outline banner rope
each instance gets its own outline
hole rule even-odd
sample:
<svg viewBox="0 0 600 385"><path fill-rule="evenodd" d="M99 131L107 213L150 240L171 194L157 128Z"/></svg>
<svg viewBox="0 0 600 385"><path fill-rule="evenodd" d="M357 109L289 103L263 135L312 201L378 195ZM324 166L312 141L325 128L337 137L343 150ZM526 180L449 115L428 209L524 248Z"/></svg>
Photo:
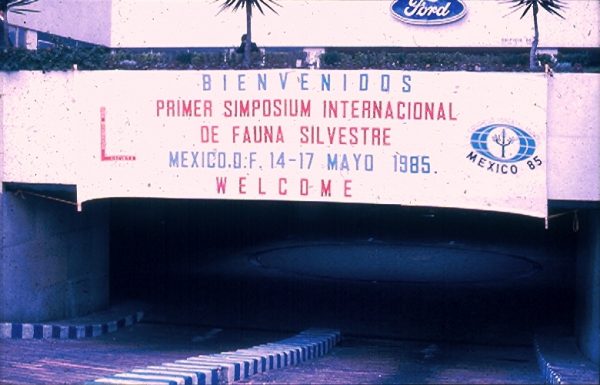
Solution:
<svg viewBox="0 0 600 385"><path fill-rule="evenodd" d="M30 191L18 190L14 192L15 196L19 196L24 199L26 199L24 195L30 195L41 198L58 202L71 205L78 206L77 202L70 201L68 200L50 196L42 194L32 192Z"/></svg>

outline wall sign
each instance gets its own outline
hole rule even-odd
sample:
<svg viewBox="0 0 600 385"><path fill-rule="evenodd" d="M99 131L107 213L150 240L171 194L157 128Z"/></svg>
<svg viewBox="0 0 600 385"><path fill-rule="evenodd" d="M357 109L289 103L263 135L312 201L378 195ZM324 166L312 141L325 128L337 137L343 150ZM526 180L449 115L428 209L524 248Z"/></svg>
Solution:
<svg viewBox="0 0 600 385"><path fill-rule="evenodd" d="M438 25L451 23L460 19L466 15L467 10L463 0L394 0L391 6L392 15L405 23L419 25Z"/></svg>
<svg viewBox="0 0 600 385"><path fill-rule="evenodd" d="M78 202L107 197L142 197L306 201L390 204L494 210L544 217L547 210L546 177L546 81L543 74L384 71L379 70L328 71L283 69L240 71L114 71L83 73L77 75L79 115L86 117L84 142L87 153L81 161L82 169L78 190Z"/></svg>

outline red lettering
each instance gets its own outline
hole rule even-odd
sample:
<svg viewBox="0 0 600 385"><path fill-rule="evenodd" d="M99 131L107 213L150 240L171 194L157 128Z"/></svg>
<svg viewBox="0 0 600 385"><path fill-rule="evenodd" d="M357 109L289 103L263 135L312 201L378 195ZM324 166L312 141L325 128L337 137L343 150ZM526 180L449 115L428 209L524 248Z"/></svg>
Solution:
<svg viewBox="0 0 600 385"><path fill-rule="evenodd" d="M164 100L157 100L156 107L156 115L157 117L160 116L160 111L164 109L165 105Z"/></svg>
<svg viewBox="0 0 600 385"><path fill-rule="evenodd" d="M321 196L326 196L330 197L331 195L331 180L326 180L328 181L322 180L321 181Z"/></svg>
<svg viewBox="0 0 600 385"><path fill-rule="evenodd" d="M303 177L300 181L300 194L303 196L307 196L308 194L309 187L309 183L308 179L304 178Z"/></svg>
<svg viewBox="0 0 600 385"><path fill-rule="evenodd" d="M352 180L344 180L344 197L352 197L351 192L351 186Z"/></svg>
<svg viewBox="0 0 600 385"><path fill-rule="evenodd" d="M243 195L247 194L246 193L246 185L245 183L247 178L245 177L240 177L239 180L239 193Z"/></svg>
<svg viewBox="0 0 600 385"><path fill-rule="evenodd" d="M217 191L218 194L225 194L226 190L227 177L216 177L216 181Z"/></svg>
<svg viewBox="0 0 600 385"><path fill-rule="evenodd" d="M286 189L287 183L287 179L285 178L279 178L279 195L287 195L287 187Z"/></svg>
<svg viewBox="0 0 600 385"><path fill-rule="evenodd" d="M214 125L209 127L205 125L200 127L200 139L201 143L219 143L218 136L218 126Z"/></svg>

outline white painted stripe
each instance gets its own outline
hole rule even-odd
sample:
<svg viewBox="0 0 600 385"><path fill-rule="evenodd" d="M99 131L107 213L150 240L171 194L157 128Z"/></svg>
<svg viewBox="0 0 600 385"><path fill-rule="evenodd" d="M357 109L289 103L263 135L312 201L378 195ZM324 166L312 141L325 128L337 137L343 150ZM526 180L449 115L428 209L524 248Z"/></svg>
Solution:
<svg viewBox="0 0 600 385"><path fill-rule="evenodd" d="M115 332L117 330L118 326L116 321L109 321L107 324L108 328L108 332Z"/></svg>
<svg viewBox="0 0 600 385"><path fill-rule="evenodd" d="M49 325L46 324L42 325L42 338L45 339L51 339L52 337L52 325Z"/></svg>
<svg viewBox="0 0 600 385"><path fill-rule="evenodd" d="M323 347L324 343L321 341L317 341L313 339L309 341L296 342L292 342L293 346L299 344L303 346L308 347L312 352L312 358L318 357L322 356L324 351ZM282 341L281 343L287 343Z"/></svg>
<svg viewBox="0 0 600 385"><path fill-rule="evenodd" d="M101 384L115 384L138 385L165 385L165 382L149 381L144 381L131 379L121 378L116 378L112 377L110 378L100 378L93 381L93 382Z"/></svg>
<svg viewBox="0 0 600 385"><path fill-rule="evenodd" d="M193 357L189 357L184 360L178 360L174 362L179 363L187 363L197 365L203 365L207 367L211 367L215 369L230 368L235 369L233 363L222 362L224 361L215 358L203 356L195 356Z"/></svg>
<svg viewBox="0 0 600 385"><path fill-rule="evenodd" d="M224 352L220 355L232 356L236 357L238 356L250 358L256 362L257 370L259 372L263 372L267 370L266 368L268 359L265 355L261 355L243 350L240 350L232 352Z"/></svg>
<svg viewBox="0 0 600 385"><path fill-rule="evenodd" d="M22 334L21 338L24 339L32 339L34 336L34 326L33 324L25 323L23 324L22 325Z"/></svg>
<svg viewBox="0 0 600 385"><path fill-rule="evenodd" d="M275 360L274 365L275 369L279 369L285 367L285 363L287 356L287 354L282 351L277 351L271 348L267 347L261 347L261 349L264 349L268 351L272 354L274 355Z"/></svg>
<svg viewBox="0 0 600 385"><path fill-rule="evenodd" d="M223 372L220 370L200 366L186 365L182 365L170 363L166 363L161 366L171 369L187 372L201 373L205 375L205 384L210 385L216 385L222 382L225 382L225 378ZM213 372L217 373L216 374L216 379L213 380Z"/></svg>
<svg viewBox="0 0 600 385"><path fill-rule="evenodd" d="M255 368L255 364L254 359L248 358L250 357L235 356L219 354L213 357L219 358L240 364L241 371L240 375L243 379L250 376L256 374Z"/></svg>
<svg viewBox="0 0 600 385"><path fill-rule="evenodd" d="M274 344L276 345L287 346L295 348L301 347L308 350L308 359L313 359L322 355L322 349L319 349L319 343L313 340L309 341L297 342L292 342L284 340Z"/></svg>
<svg viewBox="0 0 600 385"><path fill-rule="evenodd" d="M232 363L224 362L223 360L208 358L205 356L200 356L198 357L191 357L186 360L179 360L175 363L181 363L204 364L207 366L212 365L216 365L223 373L228 382L235 382L235 365ZM240 373L242 373L244 369L240 369Z"/></svg>
<svg viewBox="0 0 600 385"><path fill-rule="evenodd" d="M85 325L77 325L75 326L76 334L76 338L79 339L85 338Z"/></svg>
<svg viewBox="0 0 600 385"><path fill-rule="evenodd" d="M291 361L290 352L285 349L281 349L280 347L270 347L270 349L279 355L279 368L283 368L289 366Z"/></svg>
<svg viewBox="0 0 600 385"><path fill-rule="evenodd" d="M68 339L69 337L69 326L68 326L63 325L59 326L59 339Z"/></svg>
<svg viewBox="0 0 600 385"><path fill-rule="evenodd" d="M189 368L194 370L203 371L207 373L214 371L220 371L221 367L216 365L204 364L193 362L189 362L181 360L172 363L166 363L160 364L163 366L179 368Z"/></svg>
<svg viewBox="0 0 600 385"><path fill-rule="evenodd" d="M215 385L220 381L225 379L223 371L219 369L213 367L209 367L202 365L179 364L175 363L165 363L161 366L170 369L177 370L190 371L196 373L203 373L206 378L206 384L213 384L213 372L215 372L217 376L217 381L216 379Z"/></svg>
<svg viewBox="0 0 600 385"><path fill-rule="evenodd" d="M287 366L294 365L298 361L296 358L300 353L299 349L296 346L288 344L270 343L266 345L268 348L275 349L286 354L288 359L287 360Z"/></svg>
<svg viewBox="0 0 600 385"><path fill-rule="evenodd" d="M148 372L148 373L152 372L166 374L175 374L184 376L188 376L191 380L193 385L199 385L199 379L198 374L200 371L189 370L183 369L171 368L163 366L149 366L144 369L135 369L131 372L137 373Z"/></svg>
<svg viewBox="0 0 600 385"><path fill-rule="evenodd" d="M95 324L93 325L92 326L92 337L94 337L102 335L102 325L100 324Z"/></svg>
<svg viewBox="0 0 600 385"><path fill-rule="evenodd" d="M178 376L156 375L148 375L132 373L120 373L113 376L115 378L125 378L137 380L159 380L172 381L177 383L177 385L185 385L185 381L184 378Z"/></svg>
<svg viewBox="0 0 600 385"><path fill-rule="evenodd" d="M264 347L271 350L276 350L284 352L289 355L293 355L294 357L293 363L294 362L302 360L302 351L307 349L307 344L302 345L298 344L287 343L275 342L276 343L265 344ZM307 351L307 359L310 358L310 353L309 355Z"/></svg>
<svg viewBox="0 0 600 385"><path fill-rule="evenodd" d="M274 343L274 344L291 348L295 351L299 361L301 362L304 359L302 358L303 352L307 356L306 360L310 358L308 353L313 345L313 342L300 342L288 340L285 340Z"/></svg>
<svg viewBox="0 0 600 385"><path fill-rule="evenodd" d="M266 367L265 371L273 370L277 368L277 360L278 354L273 352L268 349L261 348L257 347L250 348L238 351L239 352L244 352L241 354L246 354L246 352L250 354L256 354L260 355L266 359Z"/></svg>
<svg viewBox="0 0 600 385"><path fill-rule="evenodd" d="M178 360L174 362L176 363L170 365L165 363L164 366L179 365L186 365L190 367L198 368L202 368L212 370L217 370L219 377L220 381L233 382L235 377L235 369L232 364L231 367L227 367L219 363L211 362L192 361L184 360Z"/></svg>
<svg viewBox="0 0 600 385"><path fill-rule="evenodd" d="M142 375L156 375L170 377L175 377L180 378L184 381L184 385L188 381L197 384L198 380L195 374L188 373L176 372L172 370L161 370L145 368L143 369L135 369L130 372L135 374Z"/></svg>
<svg viewBox="0 0 600 385"><path fill-rule="evenodd" d="M3 338L11 338L12 336L12 324L10 323L1 323L0 326L0 337Z"/></svg>

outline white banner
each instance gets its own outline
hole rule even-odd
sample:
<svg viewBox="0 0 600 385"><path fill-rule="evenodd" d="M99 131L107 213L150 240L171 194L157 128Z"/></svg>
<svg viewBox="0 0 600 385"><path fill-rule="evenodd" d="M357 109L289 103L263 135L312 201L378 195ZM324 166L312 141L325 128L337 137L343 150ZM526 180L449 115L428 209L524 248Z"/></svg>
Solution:
<svg viewBox="0 0 600 385"><path fill-rule="evenodd" d="M78 101L86 121L86 159L81 160L87 169L78 186L78 202L107 197L151 197L351 202L463 208L509 212L541 217L547 214L546 169L546 81L543 74L381 71L258 70L254 71L121 71L82 73L77 76Z"/></svg>

